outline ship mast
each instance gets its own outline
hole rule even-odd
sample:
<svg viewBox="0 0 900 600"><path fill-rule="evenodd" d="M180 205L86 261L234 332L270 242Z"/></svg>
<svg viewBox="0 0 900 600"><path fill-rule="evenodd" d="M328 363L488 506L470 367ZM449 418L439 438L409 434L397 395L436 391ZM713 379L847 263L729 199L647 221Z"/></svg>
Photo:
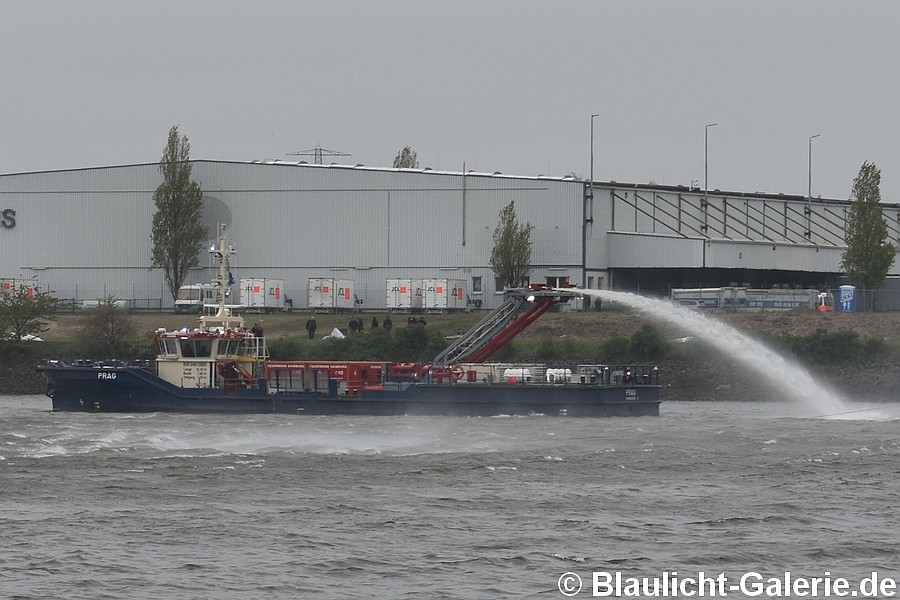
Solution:
<svg viewBox="0 0 900 600"><path fill-rule="evenodd" d="M216 245L211 246L209 251L215 258L218 264L217 276L212 280L212 284L216 286L218 306L216 314L212 316L200 316L201 327L205 329L219 328L226 329L238 329L243 327L244 322L242 317L231 315L231 309L225 306L226 296L225 291L230 282L229 257L237 252L227 242L227 235L228 225L222 222L219 226L219 233Z"/></svg>

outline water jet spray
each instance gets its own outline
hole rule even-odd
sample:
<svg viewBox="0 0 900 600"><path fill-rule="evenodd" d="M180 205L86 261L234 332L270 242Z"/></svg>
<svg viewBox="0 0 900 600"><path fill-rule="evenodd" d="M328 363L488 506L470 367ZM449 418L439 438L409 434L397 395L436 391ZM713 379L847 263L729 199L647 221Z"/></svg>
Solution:
<svg viewBox="0 0 900 600"><path fill-rule="evenodd" d="M732 357L744 367L761 375L761 381L770 388L801 404L810 411L810 416L844 413L848 412L845 401L834 391L823 386L802 366L795 361L780 354L765 344L742 333L729 325L700 313L695 309L681 306L667 300L647 297L625 292L578 288L585 295L616 301L647 314L652 318L689 329L698 338Z"/></svg>

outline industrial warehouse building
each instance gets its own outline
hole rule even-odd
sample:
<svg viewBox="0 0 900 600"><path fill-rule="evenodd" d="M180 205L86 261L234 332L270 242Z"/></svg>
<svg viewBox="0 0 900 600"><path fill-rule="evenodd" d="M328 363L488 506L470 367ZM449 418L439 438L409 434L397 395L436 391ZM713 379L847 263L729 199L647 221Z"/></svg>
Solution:
<svg viewBox="0 0 900 600"><path fill-rule="evenodd" d="M496 308L503 296L488 262L500 210L514 199L519 221L534 224L531 282L667 295L672 288L717 286L837 288L850 202L770 194L709 191L681 187L581 181L573 178L534 177L282 162L193 161L193 177L204 191L204 221L213 239L218 223L228 223L231 244L238 250L231 269L235 278L268 278L282 280L295 309L309 309L311 279L351 282L354 307L379 311L391 308L391 287L400 280L449 282L460 303L453 308ZM170 309L174 303L160 269L150 269L153 192L161 181L157 163L0 175L0 279L29 282L75 303L109 297L129 300L135 308ZM900 206L884 205L891 243L900 244ZM205 283L213 278L213 261L204 255L185 283Z"/></svg>

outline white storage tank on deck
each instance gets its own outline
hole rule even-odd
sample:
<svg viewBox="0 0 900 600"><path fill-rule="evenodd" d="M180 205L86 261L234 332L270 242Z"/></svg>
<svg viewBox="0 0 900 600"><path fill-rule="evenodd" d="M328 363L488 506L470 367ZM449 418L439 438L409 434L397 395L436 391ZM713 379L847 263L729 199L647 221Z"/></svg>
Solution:
<svg viewBox="0 0 900 600"><path fill-rule="evenodd" d="M572 370L568 368L548 368L546 371L546 381L549 383L572 383Z"/></svg>
<svg viewBox="0 0 900 600"><path fill-rule="evenodd" d="M507 368L504 370L503 377L504 381L511 383L516 382L530 382L532 379L531 369L515 367L516 368Z"/></svg>

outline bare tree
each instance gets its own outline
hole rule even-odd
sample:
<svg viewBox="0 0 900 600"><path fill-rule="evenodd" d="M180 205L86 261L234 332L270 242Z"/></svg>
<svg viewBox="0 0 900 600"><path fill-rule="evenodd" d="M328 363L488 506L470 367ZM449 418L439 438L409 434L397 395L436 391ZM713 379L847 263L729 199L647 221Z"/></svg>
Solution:
<svg viewBox="0 0 900 600"><path fill-rule="evenodd" d="M99 302L97 308L92 309L82 318L80 335L81 345L86 351L109 357L123 358L129 356L135 346L136 334L132 318L128 311L119 307L119 303L115 297L110 296Z"/></svg>
<svg viewBox="0 0 900 600"><path fill-rule="evenodd" d="M47 330L46 322L55 320L54 311L59 307L60 301L48 292L41 291L36 288L25 285L18 285L9 292L0 292L0 339L9 338L15 340L25 339L28 335L36 335Z"/></svg>

